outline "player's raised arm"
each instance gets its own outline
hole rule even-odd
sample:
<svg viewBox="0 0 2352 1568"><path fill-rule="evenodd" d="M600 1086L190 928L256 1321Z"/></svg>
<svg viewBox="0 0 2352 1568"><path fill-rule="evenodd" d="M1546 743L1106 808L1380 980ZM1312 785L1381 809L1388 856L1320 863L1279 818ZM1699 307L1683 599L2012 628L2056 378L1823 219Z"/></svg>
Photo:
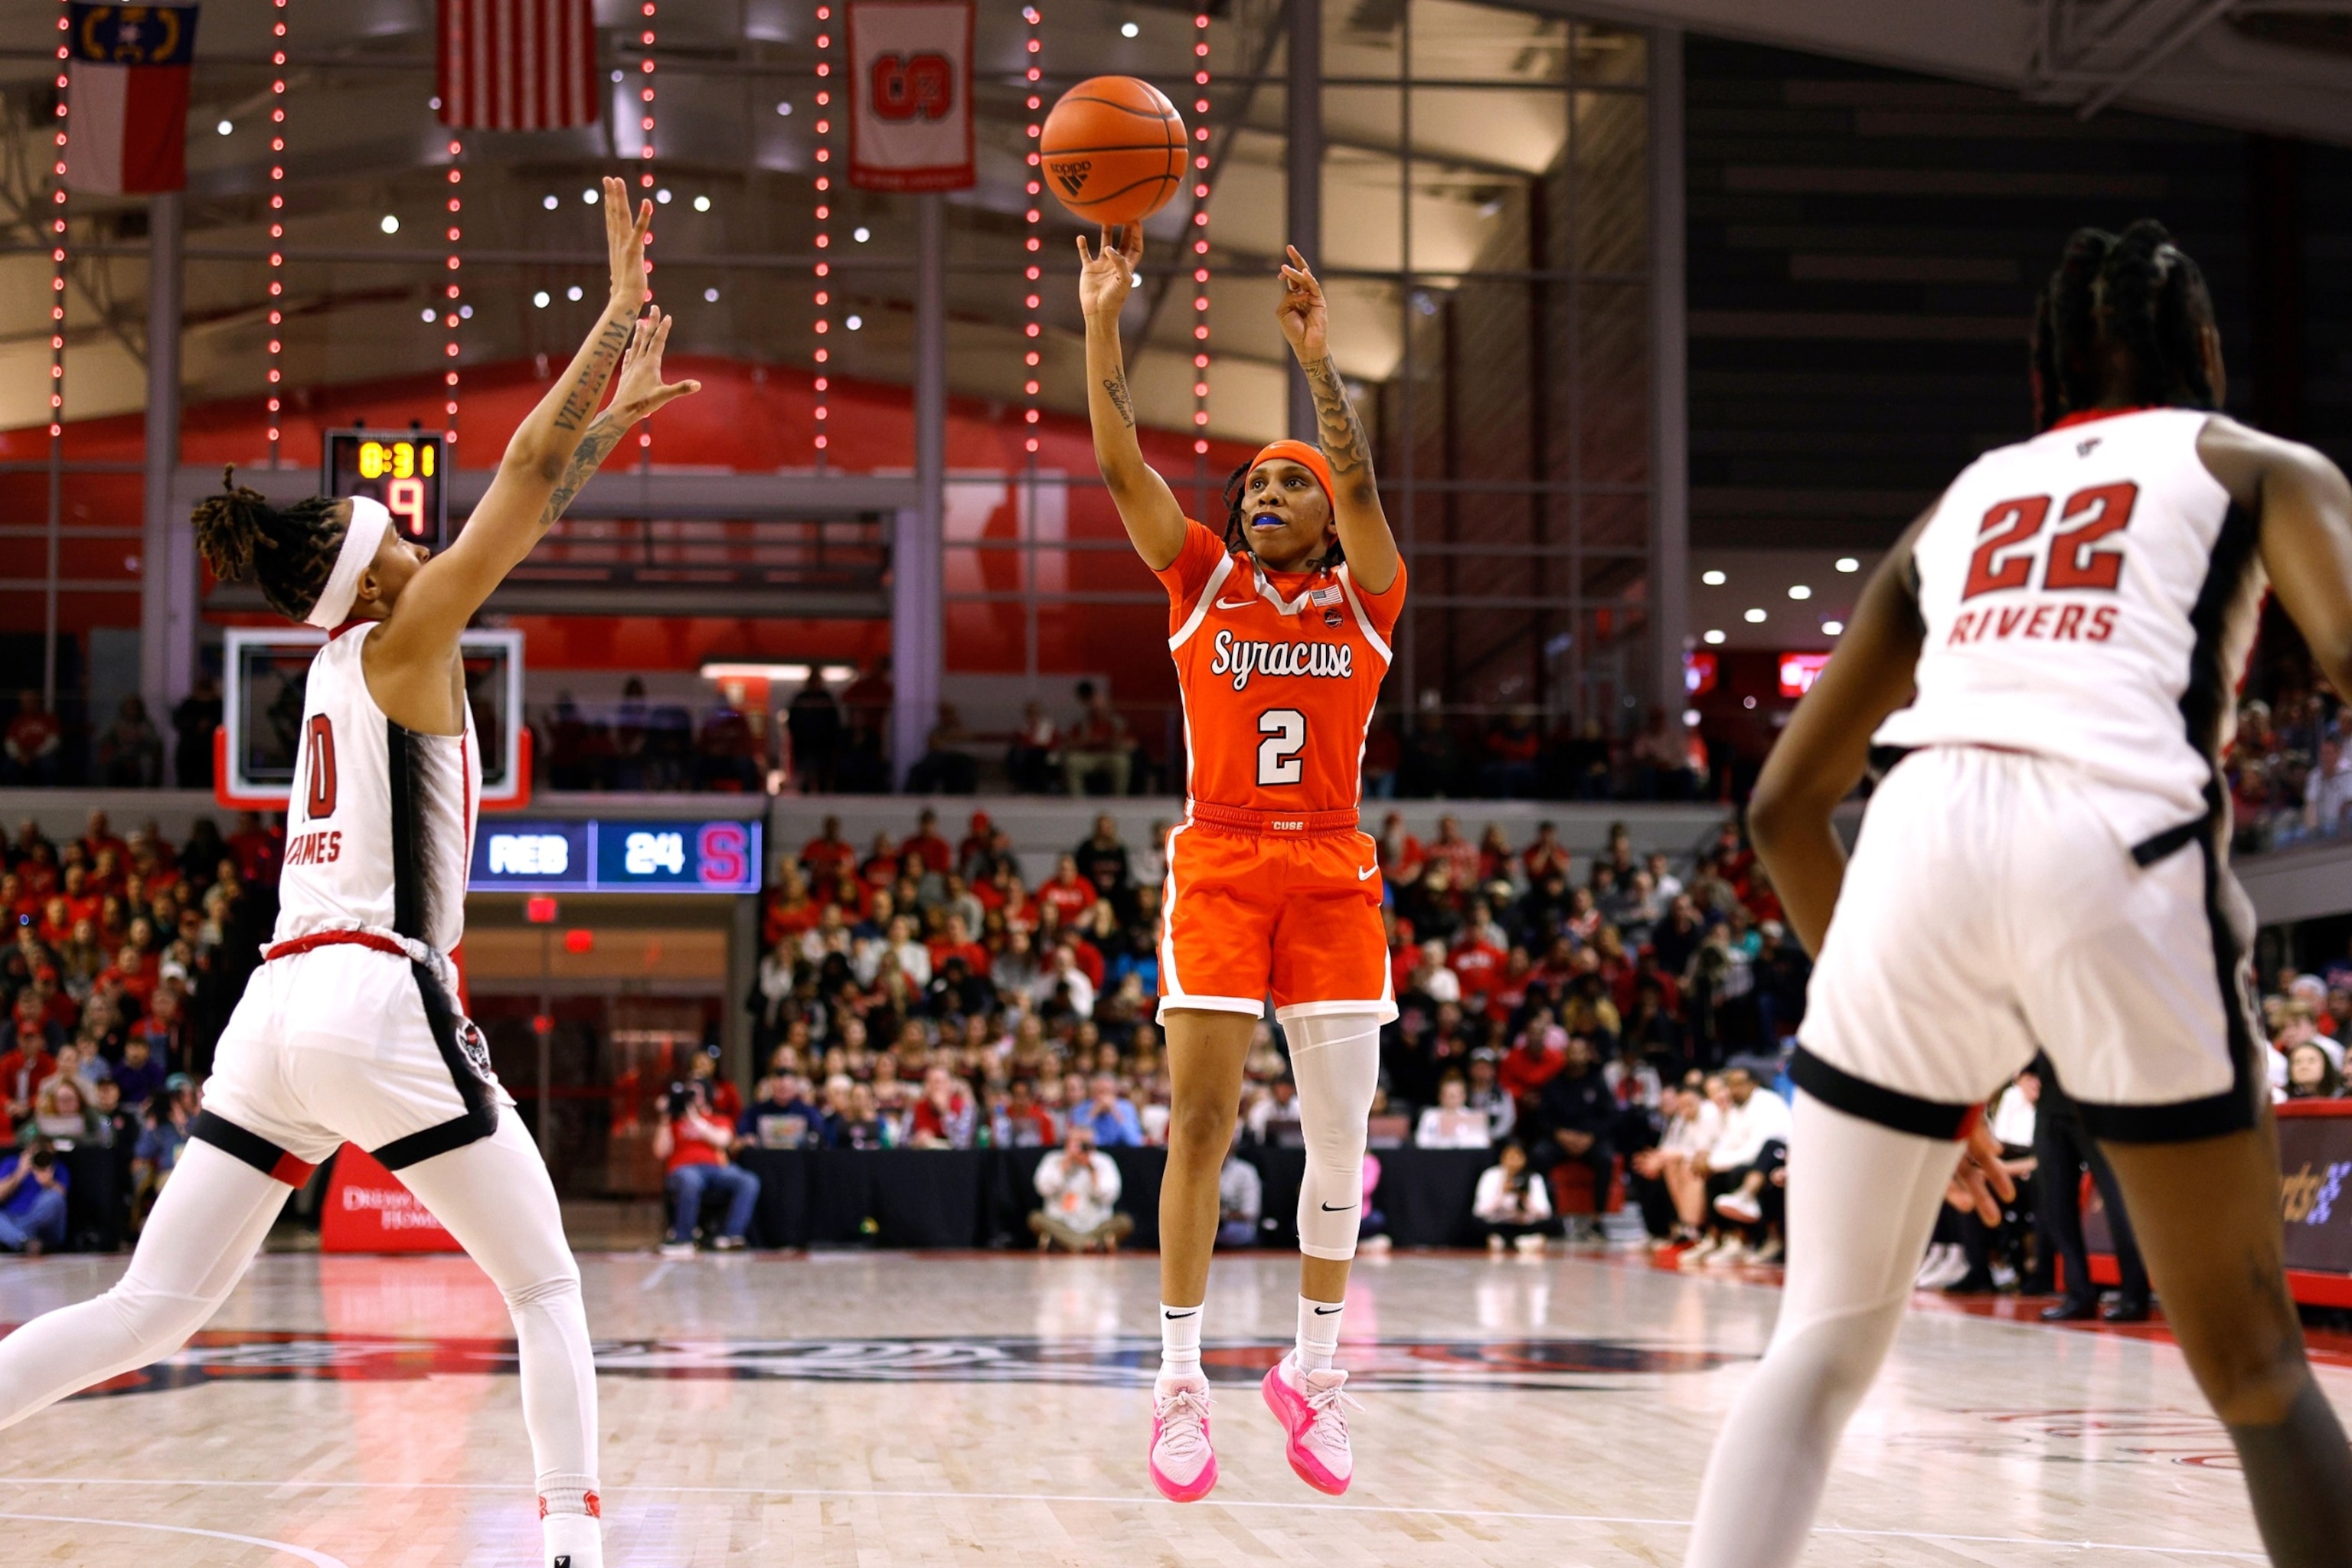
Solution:
<svg viewBox="0 0 2352 1568"><path fill-rule="evenodd" d="M1162 478L1145 460L1138 437L1134 412L1125 371L1118 322L1143 254L1140 225L1128 224L1119 231L1104 227L1099 250L1091 250L1083 234L1076 239L1081 259L1080 297L1086 333L1088 409L1097 463L1129 535L1146 564L1157 573L1173 563L1182 546L1186 526L1183 512Z"/></svg>
<svg viewBox="0 0 2352 1568"><path fill-rule="evenodd" d="M1924 631L1910 580L1913 544L1935 509L1929 508L1882 562L1863 592L1853 617L1815 684L1800 701L1760 772L1747 814L1749 835L1805 952L1819 956L1843 877L1846 855L1832 825L1832 812L1860 781L1867 768L1870 739L1882 721L1910 700Z"/></svg>
<svg viewBox="0 0 2352 1568"><path fill-rule="evenodd" d="M604 310L564 373L512 435L494 479L455 544L423 566L374 639L383 657L395 661L436 652L454 639L511 569L525 557L624 431L633 422L676 397L698 389L698 383L659 384L659 353L670 323L656 315L637 321L646 296L643 260L652 204L642 202L633 217L623 182L610 177L603 181L611 289ZM634 354L654 372L652 385L636 384L626 403L617 398L601 432L595 423L597 407L624 359Z"/></svg>
<svg viewBox="0 0 2352 1568"><path fill-rule="evenodd" d="M1318 444L1330 463L1334 519L1351 576L1365 591L1384 594L1396 579L1401 559L1379 497L1368 438L1328 345L1328 305L1318 281L1295 246L1286 247L1288 260L1280 268L1284 290L1277 310L1277 321L1309 384L1317 412Z"/></svg>

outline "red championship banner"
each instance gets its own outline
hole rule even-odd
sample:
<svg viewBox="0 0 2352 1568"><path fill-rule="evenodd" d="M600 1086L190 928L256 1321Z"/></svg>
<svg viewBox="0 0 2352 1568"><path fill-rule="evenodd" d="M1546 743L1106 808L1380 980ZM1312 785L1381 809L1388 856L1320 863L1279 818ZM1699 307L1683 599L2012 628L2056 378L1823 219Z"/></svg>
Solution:
<svg viewBox="0 0 2352 1568"><path fill-rule="evenodd" d="M392 1173L357 1145L345 1144L337 1156L321 1216L320 1250L329 1253L373 1252L454 1252L462 1250L457 1241Z"/></svg>
<svg viewBox="0 0 2352 1568"><path fill-rule="evenodd" d="M973 9L971 0L854 0L846 6L850 103L849 181L860 188L898 192L929 192L970 188L975 184L971 100Z"/></svg>

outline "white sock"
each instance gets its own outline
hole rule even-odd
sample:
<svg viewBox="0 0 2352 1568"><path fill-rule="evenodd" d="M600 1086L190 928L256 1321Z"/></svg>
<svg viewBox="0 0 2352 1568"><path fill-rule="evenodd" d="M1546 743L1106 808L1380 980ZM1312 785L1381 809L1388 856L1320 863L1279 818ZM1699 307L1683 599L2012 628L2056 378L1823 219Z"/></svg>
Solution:
<svg viewBox="0 0 2352 1568"><path fill-rule="evenodd" d="M1297 1365L1301 1372L1329 1370L1336 1361L1343 1303L1318 1302L1302 1295L1298 1299L1297 1340L1294 1352Z"/></svg>
<svg viewBox="0 0 2352 1568"><path fill-rule="evenodd" d="M1162 1358L1159 1377L1160 1383L1201 1381L1200 1351L1202 1306L1175 1307L1161 1302L1160 1309L1160 1322L1162 1345Z"/></svg>

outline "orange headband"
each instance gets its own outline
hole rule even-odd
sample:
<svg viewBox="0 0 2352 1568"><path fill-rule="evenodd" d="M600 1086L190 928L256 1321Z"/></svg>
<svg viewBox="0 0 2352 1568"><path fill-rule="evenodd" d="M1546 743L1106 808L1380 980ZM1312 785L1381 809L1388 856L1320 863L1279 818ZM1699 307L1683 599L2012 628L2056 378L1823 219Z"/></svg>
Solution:
<svg viewBox="0 0 2352 1568"><path fill-rule="evenodd" d="M1250 465L1252 470L1270 460L1279 458L1294 461L1307 468L1316 478L1336 510L1332 476L1328 458L1318 447L1304 442L1285 438L1267 444L1253 458Z"/></svg>

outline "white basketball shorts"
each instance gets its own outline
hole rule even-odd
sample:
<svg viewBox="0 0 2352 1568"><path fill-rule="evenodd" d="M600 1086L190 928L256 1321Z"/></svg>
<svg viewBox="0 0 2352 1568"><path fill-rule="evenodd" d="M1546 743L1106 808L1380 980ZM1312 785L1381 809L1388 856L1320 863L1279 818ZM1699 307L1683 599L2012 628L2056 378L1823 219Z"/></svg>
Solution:
<svg viewBox="0 0 2352 1568"><path fill-rule="evenodd" d="M2251 998L2252 909L2227 868L2212 823L2188 824L2137 846L2121 841L2102 805L2113 788L2051 758L1956 745L1920 750L1900 761L1873 796L1811 984L1792 1077L1810 1094L1852 1114L1923 1136L1959 1137L1975 1110L2042 1050L2094 1136L2124 1142L2177 1142L2252 1127L2266 1080L2255 1056L2262 1031Z"/></svg>
<svg viewBox="0 0 2352 1568"><path fill-rule="evenodd" d="M433 972L397 952L337 940L266 962L257 969L222 1036L194 1135L296 1185L342 1142L357 1143L394 1172L488 1136L496 1131L500 1109L514 1104L492 1075L480 1031L458 1012Z"/></svg>

